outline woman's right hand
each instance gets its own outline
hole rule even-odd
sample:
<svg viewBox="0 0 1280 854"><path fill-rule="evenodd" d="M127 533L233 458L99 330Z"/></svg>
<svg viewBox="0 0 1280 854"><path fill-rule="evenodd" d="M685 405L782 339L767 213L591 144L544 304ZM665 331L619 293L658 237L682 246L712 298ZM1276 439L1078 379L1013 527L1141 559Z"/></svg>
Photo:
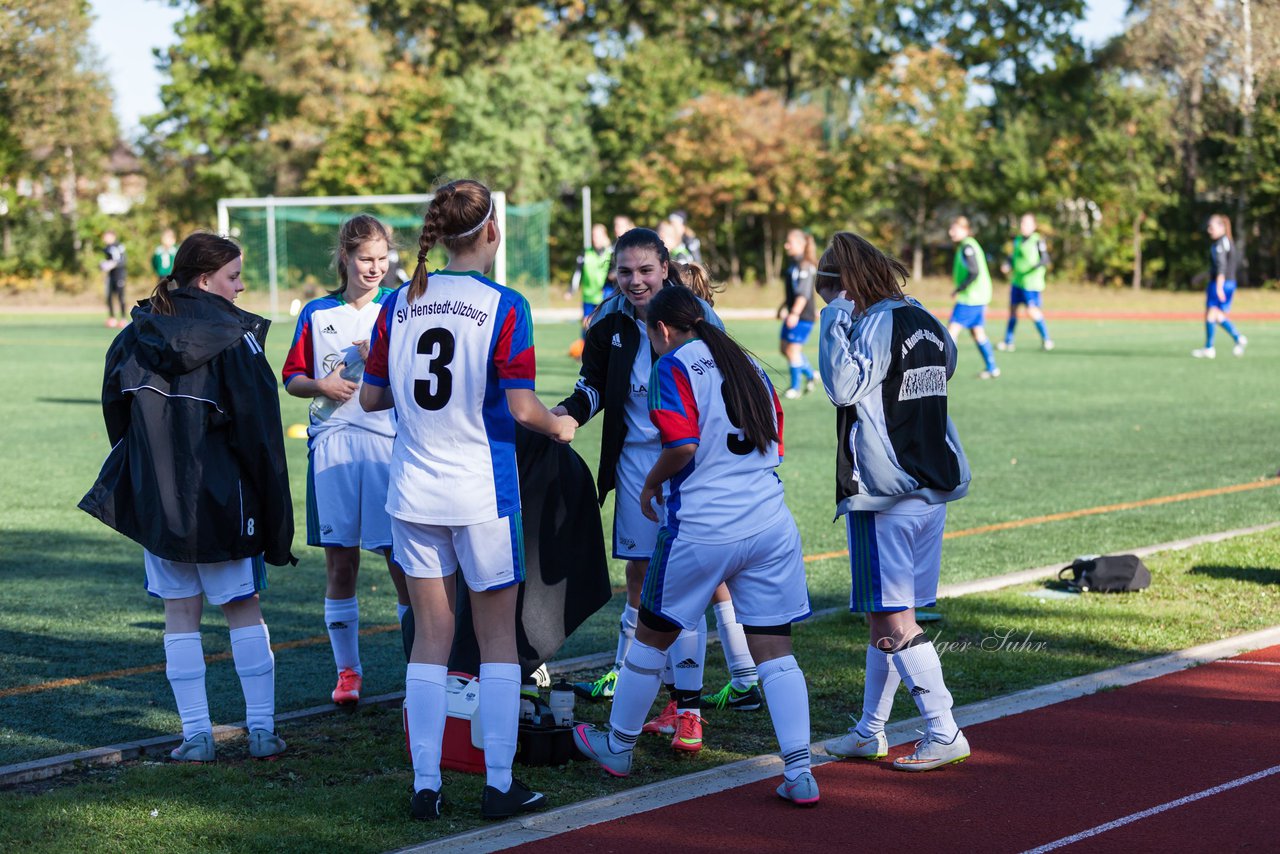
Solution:
<svg viewBox="0 0 1280 854"><path fill-rule="evenodd" d="M333 371L324 377L316 381L316 388L325 396L340 403L344 403L352 397L359 387L358 383L346 379L340 374L345 367L345 362L338 362Z"/></svg>
<svg viewBox="0 0 1280 854"><path fill-rule="evenodd" d="M561 414L556 416L555 427L555 432L550 435L556 441L566 444L570 443L573 439L578 425L575 419L567 415Z"/></svg>

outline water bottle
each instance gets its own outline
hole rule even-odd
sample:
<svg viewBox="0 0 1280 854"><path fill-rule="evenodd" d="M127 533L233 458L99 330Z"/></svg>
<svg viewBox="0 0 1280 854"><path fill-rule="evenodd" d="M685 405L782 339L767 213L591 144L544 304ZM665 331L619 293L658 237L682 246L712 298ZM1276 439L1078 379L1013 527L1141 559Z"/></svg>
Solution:
<svg viewBox="0 0 1280 854"><path fill-rule="evenodd" d="M560 680L551 688L549 704L553 714L556 726L564 726L570 724L573 720L575 697L572 686L564 680Z"/></svg>

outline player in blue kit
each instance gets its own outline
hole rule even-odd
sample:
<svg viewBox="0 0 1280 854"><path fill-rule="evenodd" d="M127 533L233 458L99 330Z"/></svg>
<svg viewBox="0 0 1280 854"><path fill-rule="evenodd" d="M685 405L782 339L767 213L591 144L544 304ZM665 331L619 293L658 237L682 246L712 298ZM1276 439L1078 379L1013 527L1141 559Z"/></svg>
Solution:
<svg viewBox="0 0 1280 854"><path fill-rule="evenodd" d="M443 804L440 764L446 712L446 667L453 640L458 571L469 591L481 661L479 720L483 732L486 779L480 810L485 818L503 818L545 806L545 798L511 777L516 747L521 678L516 642L517 587L524 580L524 554L515 448L515 423L567 443L577 425L567 417L552 415L534 393L535 361L529 303L518 293L488 279L501 238L490 191L480 182L460 179L438 188L425 216L413 280L387 299L378 319L360 393L361 406L371 412L396 407L397 423L386 508L392 519L395 561L405 572L415 618L415 637L406 675L405 720L415 779L410 812L415 819L438 819ZM447 268L427 274L426 256L440 242L447 252Z"/></svg>
<svg viewBox="0 0 1280 854"><path fill-rule="evenodd" d="M782 322L780 351L788 360L790 385L783 395L789 399L798 398L813 388L815 374L803 350L811 332L815 316L814 282L817 258L814 237L799 229L791 229L783 245L789 260L782 273L785 289L785 300L779 311Z"/></svg>
<svg viewBox="0 0 1280 854"><path fill-rule="evenodd" d="M947 503L966 495L971 473L947 409L947 385L956 365L956 342L929 312L901 291L907 269L855 234L837 233L818 264L819 292L829 305L821 312L820 370L826 392L837 408L837 515L845 515L851 563L851 611L866 613L870 627L862 716L846 736L827 743L829 754L874 759L888 755L884 730L898 685L905 681L928 728L912 754L895 760L894 768L922 772L969 757L969 744L955 723L938 653L916 620L915 609L935 604Z"/></svg>
<svg viewBox="0 0 1280 854"><path fill-rule="evenodd" d="M1233 242L1230 219L1222 214L1214 214L1209 220L1207 231L1213 242L1210 251L1210 269L1206 295L1205 329L1206 341L1205 347L1192 350L1193 357L1213 359L1216 355L1214 344L1216 326L1220 325L1234 339L1233 356L1243 356L1248 340L1244 335L1240 334L1228 317L1237 285L1236 279L1241 259L1239 247Z"/></svg>
<svg viewBox="0 0 1280 854"><path fill-rule="evenodd" d="M614 776L627 776L645 715L658 692L667 649L682 632L698 624L717 587L726 583L750 647L784 760L784 777L778 795L803 806L817 803L820 792L810 770L808 697L804 677L792 653L791 624L810 615L799 532L784 500L783 487L775 472L782 459L782 409L767 376L729 336L708 321L701 303L685 288L664 288L649 301L646 323L648 337L659 358L650 377L649 416L659 432L662 449L640 492L640 508L651 521L659 519L654 502L665 506L665 520L643 582L638 626L617 682L608 731L583 724L574 729L577 748Z"/></svg>
<svg viewBox="0 0 1280 854"><path fill-rule="evenodd" d="M340 289L307 303L300 313L293 342L282 370L283 384L290 395L311 399L308 439L307 541L325 549L326 583L324 614L338 677L330 698L337 704L358 703L364 675L359 653L359 604L356 590L361 548L384 554L399 601L398 617L402 619L410 603L403 574L391 560L391 524L385 506L395 427L390 412L364 412L357 397L373 327L385 300L393 291L380 287L388 268L392 234L377 218L364 214L350 218L340 227L336 257Z"/></svg>

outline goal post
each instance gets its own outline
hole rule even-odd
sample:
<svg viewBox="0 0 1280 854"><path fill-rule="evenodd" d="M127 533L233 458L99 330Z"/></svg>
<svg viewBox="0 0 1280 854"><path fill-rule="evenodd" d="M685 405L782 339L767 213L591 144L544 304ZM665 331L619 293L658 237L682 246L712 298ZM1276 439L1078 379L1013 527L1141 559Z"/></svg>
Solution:
<svg viewBox="0 0 1280 854"><path fill-rule="evenodd" d="M396 231L410 236L397 241L406 251L405 269L412 273L417 235L432 194L392 194L384 195L365 195L238 198L222 198L217 203L217 232L237 239L245 253L245 279L268 286L270 314L278 318L280 288L311 285L329 288L338 282L333 269L333 251L339 225L359 212L372 214ZM496 257L493 274L495 281L508 283L507 242L504 238ZM506 236L508 207L505 192L493 192L495 215L501 232Z"/></svg>

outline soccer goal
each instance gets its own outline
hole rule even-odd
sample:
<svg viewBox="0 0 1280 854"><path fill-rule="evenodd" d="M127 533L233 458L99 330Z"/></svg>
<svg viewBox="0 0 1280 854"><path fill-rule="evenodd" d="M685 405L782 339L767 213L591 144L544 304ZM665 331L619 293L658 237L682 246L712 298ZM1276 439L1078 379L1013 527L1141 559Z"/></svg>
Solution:
<svg viewBox="0 0 1280 854"><path fill-rule="evenodd" d="M327 289L337 284L333 254L339 225L357 213L371 213L395 230L403 255L401 263L410 274L416 262L417 235L432 194L401 194L397 195L221 198L217 206L218 232L235 238L244 249L244 277L249 283L267 284L272 316L279 316L279 289L309 286ZM500 283L522 286L545 286L549 280L549 236L550 202L508 207L505 192L494 192L495 214L504 237L495 261L493 278Z"/></svg>

